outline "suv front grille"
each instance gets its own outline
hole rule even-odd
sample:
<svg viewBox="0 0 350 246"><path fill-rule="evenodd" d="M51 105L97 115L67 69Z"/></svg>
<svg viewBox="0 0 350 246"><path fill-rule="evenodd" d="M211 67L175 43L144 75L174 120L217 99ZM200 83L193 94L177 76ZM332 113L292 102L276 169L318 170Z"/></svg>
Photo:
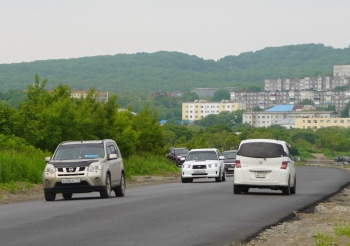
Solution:
<svg viewBox="0 0 350 246"><path fill-rule="evenodd" d="M58 176L82 176L86 173L84 173L86 167L67 167L63 168L57 168L58 174Z"/></svg>
<svg viewBox="0 0 350 246"><path fill-rule="evenodd" d="M193 165L193 169L206 169L206 165Z"/></svg>

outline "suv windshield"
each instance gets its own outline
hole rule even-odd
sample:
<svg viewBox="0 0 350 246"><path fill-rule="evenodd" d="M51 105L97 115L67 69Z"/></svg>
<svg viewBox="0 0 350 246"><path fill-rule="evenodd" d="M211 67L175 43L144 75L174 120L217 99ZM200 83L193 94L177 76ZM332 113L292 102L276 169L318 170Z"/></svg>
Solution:
<svg viewBox="0 0 350 246"><path fill-rule="evenodd" d="M241 145L237 154L241 156L249 157L254 158L277 158L286 155L282 145L273 143L261 142L254 142L250 143L245 143Z"/></svg>
<svg viewBox="0 0 350 246"><path fill-rule="evenodd" d="M175 149L174 151L176 155L187 154L188 154L189 150L187 149Z"/></svg>
<svg viewBox="0 0 350 246"><path fill-rule="evenodd" d="M57 150L53 158L53 160L65 160L82 159L86 159L103 158L104 156L104 150L103 143L91 143L87 144L72 144L60 145L60 146Z"/></svg>
<svg viewBox="0 0 350 246"><path fill-rule="evenodd" d="M223 157L224 155L225 159L235 159L237 154L237 151L232 152L234 151L226 151L228 152L223 152Z"/></svg>
<svg viewBox="0 0 350 246"><path fill-rule="evenodd" d="M186 159L186 161L203 160L218 160L218 158L215 152L211 151L196 151L194 152L190 152Z"/></svg>

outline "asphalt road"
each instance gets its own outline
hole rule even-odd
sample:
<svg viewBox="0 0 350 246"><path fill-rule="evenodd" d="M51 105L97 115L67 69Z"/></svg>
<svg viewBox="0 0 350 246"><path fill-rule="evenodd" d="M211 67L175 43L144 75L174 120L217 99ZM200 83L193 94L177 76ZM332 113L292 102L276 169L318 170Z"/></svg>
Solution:
<svg viewBox="0 0 350 246"><path fill-rule="evenodd" d="M293 213L312 205L338 191L350 181L349 172L341 169L318 167L297 167L297 189L295 195L285 196L279 191L251 189L248 194L234 195L232 190L233 178L229 177L226 182L217 183L212 179L199 179L187 184L176 183L128 189L125 197L121 198L99 199L99 193L75 194L72 200L63 200L59 194L55 202L38 201L5 205L0 207L0 245L51 245L128 245L132 246L143 245L179 245L183 246L192 245L226 245L246 239L257 233L267 226L275 224Z"/></svg>

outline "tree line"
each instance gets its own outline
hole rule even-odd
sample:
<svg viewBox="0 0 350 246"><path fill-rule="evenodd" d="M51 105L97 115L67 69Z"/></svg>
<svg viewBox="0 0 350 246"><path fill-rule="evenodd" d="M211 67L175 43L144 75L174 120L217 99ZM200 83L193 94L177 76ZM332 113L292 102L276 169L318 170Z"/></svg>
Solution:
<svg viewBox="0 0 350 246"><path fill-rule="evenodd" d="M37 74L50 79L51 83L47 88L51 90L61 83L68 85L74 89L86 90L93 87L101 90L122 94L129 92L138 95L149 95L156 91L190 91L195 88L212 87L216 88L235 87L242 90L253 89L263 89L263 83L265 79L291 78L303 78L307 76L332 76L333 65L350 64L350 48L337 49L319 44L302 44L267 48L254 52L246 52L236 56L227 56L217 61L209 60L177 52L168 52L164 51L152 53L120 54L109 56L81 57L82 58L39 61L11 64L0 64L0 82L2 91L7 91L11 89L23 89L31 82L30 78Z"/></svg>
<svg viewBox="0 0 350 246"><path fill-rule="evenodd" d="M189 125L180 125L173 120L163 125L159 124L157 110L149 103L145 103L141 109L134 115L131 108L124 110L120 110L117 94L110 96L107 102L97 101L96 89L90 89L87 98L71 98L71 87L61 84L50 90L46 89L48 79L41 80L39 75L35 75L34 83L29 84L26 93L26 99L16 108L0 102L0 134L7 136L13 136L24 140L27 144L44 151L48 151L52 153L60 142L70 140L81 140L110 138L116 140L125 158L144 153L150 153L162 156L172 147L203 148L217 148L222 151L237 148L241 140L252 138L270 138L284 140L290 143L293 148L293 154L307 157L310 153L325 150L329 156L341 153L348 153L350 144L350 129L336 127L332 127L315 130L307 129L288 129L275 125L265 128L255 128L247 124L242 124L242 117L243 111L229 112L223 112L217 115L210 115ZM153 103L166 107L170 103L161 97L154 100Z"/></svg>

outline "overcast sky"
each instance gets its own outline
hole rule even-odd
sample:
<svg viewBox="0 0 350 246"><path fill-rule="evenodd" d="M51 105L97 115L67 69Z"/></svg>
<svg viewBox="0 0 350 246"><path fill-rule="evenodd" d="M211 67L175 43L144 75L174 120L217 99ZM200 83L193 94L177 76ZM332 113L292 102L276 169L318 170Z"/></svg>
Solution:
<svg viewBox="0 0 350 246"><path fill-rule="evenodd" d="M268 47L277 47L296 44L319 43L336 48L347 48L350 44L349 18L350 0L0 0L0 64L64 58L72 58L102 55L129 54L141 52L176 51L203 58L217 60L229 55L238 55L244 52L255 51Z"/></svg>

